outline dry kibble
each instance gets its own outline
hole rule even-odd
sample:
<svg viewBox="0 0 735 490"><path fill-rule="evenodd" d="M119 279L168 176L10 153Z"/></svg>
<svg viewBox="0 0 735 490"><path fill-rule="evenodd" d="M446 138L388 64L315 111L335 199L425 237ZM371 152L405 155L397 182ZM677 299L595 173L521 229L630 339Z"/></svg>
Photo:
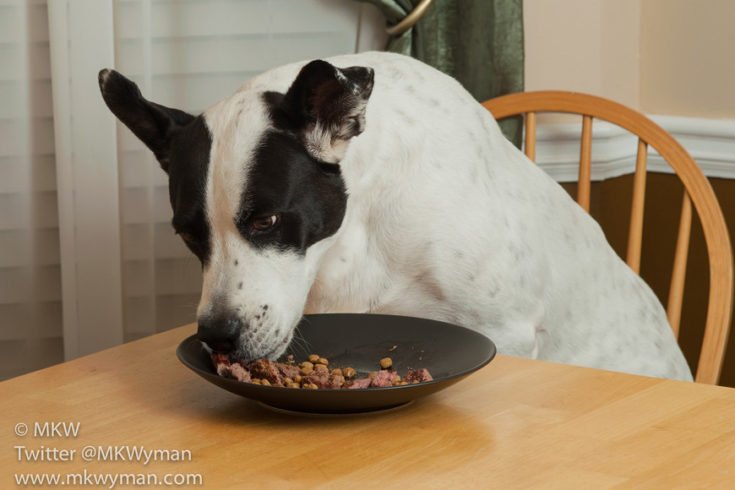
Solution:
<svg viewBox="0 0 735 490"><path fill-rule="evenodd" d="M400 386L403 386L408 384L409 383L405 381L401 381L400 384Z"/></svg>
<svg viewBox="0 0 735 490"><path fill-rule="evenodd" d="M308 356L308 361L312 363L316 363L319 361L320 357L316 354L312 354Z"/></svg>
<svg viewBox="0 0 735 490"><path fill-rule="evenodd" d="M284 381L287 385L293 382L293 379L289 377L286 377L284 380Z"/></svg>
<svg viewBox="0 0 735 490"><path fill-rule="evenodd" d="M300 367L304 368L305 367L312 368L313 370L314 364L311 362L309 361L305 361L300 364Z"/></svg>
<svg viewBox="0 0 735 490"><path fill-rule="evenodd" d="M334 376L343 376L343 372L342 369L338 368L336 368L331 370L330 374Z"/></svg>
<svg viewBox="0 0 735 490"><path fill-rule="evenodd" d="M264 386L269 386L272 384L266 379L262 379L260 384Z"/></svg>
<svg viewBox="0 0 735 490"><path fill-rule="evenodd" d="M303 386L303 388L308 389L318 389L318 387L316 384L312 383L305 383Z"/></svg>
<svg viewBox="0 0 735 490"><path fill-rule="evenodd" d="M311 363L308 364L310 365L302 367L300 370L300 374L305 376L310 374L313 372L313 368L311 365Z"/></svg>
<svg viewBox="0 0 735 490"><path fill-rule="evenodd" d="M387 369L391 367L392 367L392 359L389 357L385 357L380 360L379 363L382 369Z"/></svg>
<svg viewBox="0 0 735 490"><path fill-rule="evenodd" d="M294 383L298 383L297 384L301 383L302 379L301 375L295 375L293 379Z"/></svg>
<svg viewBox="0 0 735 490"><path fill-rule="evenodd" d="M289 383L286 385L290 388L300 388L300 385L298 383L292 382L290 383Z"/></svg>
<svg viewBox="0 0 735 490"><path fill-rule="evenodd" d="M318 373L328 373L329 371L327 366L322 364L318 364L314 366L314 371Z"/></svg>
<svg viewBox="0 0 735 490"><path fill-rule="evenodd" d="M327 366L329 363L328 359L324 358L319 358L317 362L320 364Z"/></svg>
<svg viewBox="0 0 735 490"><path fill-rule="evenodd" d="M350 378L354 378L356 374L356 372L354 368L350 367L345 367L342 371L344 377L349 379Z"/></svg>
<svg viewBox="0 0 735 490"><path fill-rule="evenodd" d="M254 384L261 384L260 381L261 380L257 378L253 378L252 380L251 378L251 383Z"/></svg>

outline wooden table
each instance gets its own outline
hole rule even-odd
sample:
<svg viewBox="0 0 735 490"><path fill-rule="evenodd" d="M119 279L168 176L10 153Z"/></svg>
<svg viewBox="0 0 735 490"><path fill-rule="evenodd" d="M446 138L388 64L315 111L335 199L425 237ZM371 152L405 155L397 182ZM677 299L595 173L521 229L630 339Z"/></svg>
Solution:
<svg viewBox="0 0 735 490"><path fill-rule="evenodd" d="M735 389L660 380L502 356L459 384L405 408L380 415L325 417L299 417L274 413L205 382L178 362L174 352L176 344L195 330L189 325L1 383L0 488L13 488L13 477L18 472L109 473L201 474L205 488L545 488L735 488ZM191 460L173 461L84 463L79 452L86 446L144 446L147 450L166 449L191 452ZM78 449L74 462L19 462L16 446ZM78 437L39 438L32 435L34 422L80 422ZM23 437L14 434L15 423L28 423L31 433Z"/></svg>

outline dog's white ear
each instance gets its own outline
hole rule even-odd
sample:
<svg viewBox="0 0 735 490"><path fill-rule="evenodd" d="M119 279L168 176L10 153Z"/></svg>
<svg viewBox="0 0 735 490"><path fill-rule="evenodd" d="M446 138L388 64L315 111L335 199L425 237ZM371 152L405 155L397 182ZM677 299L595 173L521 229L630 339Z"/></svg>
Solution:
<svg viewBox="0 0 735 490"><path fill-rule="evenodd" d="M114 70L103 69L99 72L98 79L103 99L108 107L155 155L164 171L168 172L171 140L175 133L195 119L192 115L176 109L169 108L150 102L143 97L137 85L133 82Z"/></svg>
<svg viewBox="0 0 735 490"><path fill-rule="evenodd" d="M365 127L365 113L368 100L372 92L374 80L374 69L364 67L338 68L322 60L315 60L303 67L282 100L283 106L296 130L300 133L306 148L315 158L328 163L337 163L343 158L350 139L362 133Z"/></svg>

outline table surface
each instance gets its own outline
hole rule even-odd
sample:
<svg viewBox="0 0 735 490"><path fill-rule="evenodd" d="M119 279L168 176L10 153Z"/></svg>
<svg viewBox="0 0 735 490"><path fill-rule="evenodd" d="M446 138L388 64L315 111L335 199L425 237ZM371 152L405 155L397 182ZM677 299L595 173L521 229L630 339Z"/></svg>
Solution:
<svg viewBox="0 0 735 490"><path fill-rule="evenodd" d="M3 422L0 432L0 487L7 488L16 473L140 473L201 475L205 488L346 488L596 488L735 488L735 389L670 381L502 356L462 382L404 408L381 414L350 416L296 416L277 413L211 385L181 365L175 356L175 346L195 330L189 325L0 383L0 406ZM127 461L84 463L80 452L84 446L143 447L148 451L161 449L149 464ZM62 422L80 422L78 436L44 438L34 434L35 422ZM18 452L41 449L77 449L73 461L30 462ZM17 423L27 423L30 432L23 437L13 434Z"/></svg>

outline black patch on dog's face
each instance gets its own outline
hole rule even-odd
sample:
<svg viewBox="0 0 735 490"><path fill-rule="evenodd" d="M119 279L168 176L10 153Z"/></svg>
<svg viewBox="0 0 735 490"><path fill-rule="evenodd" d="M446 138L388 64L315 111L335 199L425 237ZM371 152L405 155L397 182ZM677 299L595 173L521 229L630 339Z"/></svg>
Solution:
<svg viewBox="0 0 735 490"><path fill-rule="evenodd" d="M184 241L187 246L199 259L203 266L207 264L210 254L210 229L206 216L206 185L212 139L202 115L198 116L190 123L176 132L171 141L169 163L169 195L174 215L172 223L174 228Z"/></svg>
<svg viewBox="0 0 735 490"><path fill-rule="evenodd" d="M236 224L243 237L258 248L272 247L292 250L303 255L309 246L337 232L344 218L347 196L339 165L339 154L333 147L340 142L345 143L362 132L365 125L365 105L372 91L374 70L364 67L352 67L339 69L322 60L315 60L305 65L285 94L274 92L265 92L262 97L273 129L265 132L254 156L254 161L246 181L247 188L243 194ZM274 215L278 217L277 225L265 231L258 231L253 225L253 220L266 219ZM311 135L315 131L320 131L318 137Z"/></svg>
<svg viewBox="0 0 735 490"><path fill-rule="evenodd" d="M246 181L247 188L243 194L236 224L243 237L257 248L271 247L284 250L291 250L303 255L309 246L336 233L342 222L345 213L347 197L339 166L318 161L309 155L295 135L287 132L271 130L265 132L257 150ZM251 225L253 219L276 214L280 218L276 226L264 232L254 231Z"/></svg>

